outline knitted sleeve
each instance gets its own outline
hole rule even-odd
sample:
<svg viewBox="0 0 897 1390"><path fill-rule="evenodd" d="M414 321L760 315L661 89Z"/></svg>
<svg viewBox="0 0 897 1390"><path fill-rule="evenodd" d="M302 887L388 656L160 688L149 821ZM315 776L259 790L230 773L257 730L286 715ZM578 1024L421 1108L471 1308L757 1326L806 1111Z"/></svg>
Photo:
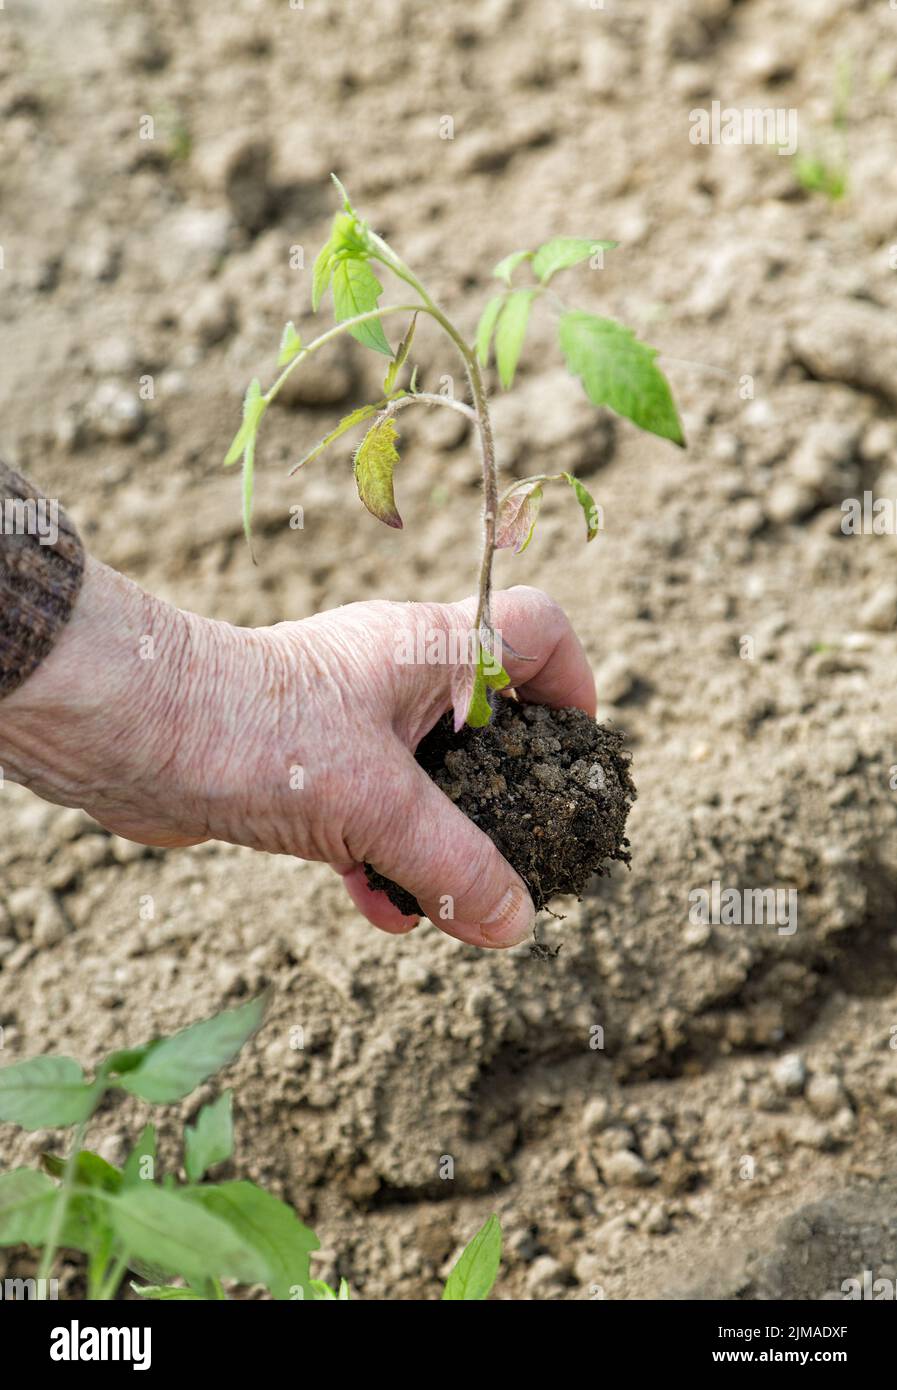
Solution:
<svg viewBox="0 0 897 1390"><path fill-rule="evenodd" d="M0 462L0 700L23 684L50 652L71 615L83 580L85 554L76 530L55 500L47 499L18 474Z"/></svg>

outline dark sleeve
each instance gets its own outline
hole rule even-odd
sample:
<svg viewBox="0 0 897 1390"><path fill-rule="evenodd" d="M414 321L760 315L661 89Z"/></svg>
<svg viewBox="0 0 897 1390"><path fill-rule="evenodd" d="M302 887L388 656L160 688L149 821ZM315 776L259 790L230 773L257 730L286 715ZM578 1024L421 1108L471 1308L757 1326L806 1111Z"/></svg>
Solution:
<svg viewBox="0 0 897 1390"><path fill-rule="evenodd" d="M55 500L46 498L17 473L0 462L0 700L20 686L49 654L71 614L82 583L85 559L78 533Z"/></svg>

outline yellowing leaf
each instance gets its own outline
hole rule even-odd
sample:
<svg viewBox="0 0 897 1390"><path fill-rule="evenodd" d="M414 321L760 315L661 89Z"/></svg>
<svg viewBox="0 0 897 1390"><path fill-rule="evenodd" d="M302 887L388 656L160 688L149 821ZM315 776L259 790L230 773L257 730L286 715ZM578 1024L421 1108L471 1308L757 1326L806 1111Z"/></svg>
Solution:
<svg viewBox="0 0 897 1390"><path fill-rule="evenodd" d="M399 458L395 443L398 436L394 421L388 418L375 423L364 437L355 455L355 474L359 495L366 508L376 517L392 527L401 529L403 524L396 506L393 483L393 469Z"/></svg>
<svg viewBox="0 0 897 1390"><path fill-rule="evenodd" d="M497 521L495 549L511 548L515 554L520 553L529 545L541 503L543 492L540 482L529 480L512 489L501 502Z"/></svg>

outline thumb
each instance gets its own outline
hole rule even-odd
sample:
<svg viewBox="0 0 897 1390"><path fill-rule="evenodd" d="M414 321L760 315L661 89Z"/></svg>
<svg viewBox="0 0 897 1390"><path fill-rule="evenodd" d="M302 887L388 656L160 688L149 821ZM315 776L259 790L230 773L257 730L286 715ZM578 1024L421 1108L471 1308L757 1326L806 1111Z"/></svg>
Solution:
<svg viewBox="0 0 897 1390"><path fill-rule="evenodd" d="M471 945L488 948L502 948L520 944L534 930L535 910L525 883L481 830L440 790L405 747L401 747L402 771L395 785L393 811L366 856L376 869L415 895L425 914L444 932Z"/></svg>

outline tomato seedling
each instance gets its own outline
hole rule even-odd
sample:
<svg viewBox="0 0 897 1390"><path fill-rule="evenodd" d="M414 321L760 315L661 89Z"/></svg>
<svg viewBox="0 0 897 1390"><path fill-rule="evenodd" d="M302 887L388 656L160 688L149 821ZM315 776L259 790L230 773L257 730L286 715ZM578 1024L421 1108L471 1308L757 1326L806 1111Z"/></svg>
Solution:
<svg viewBox="0 0 897 1390"><path fill-rule="evenodd" d="M537 474L515 482L500 493L495 448L483 372L494 350L501 385L507 390L513 384L533 307L542 300L558 311L558 340L565 362L595 406L607 406L640 427L684 446L682 429L668 382L655 363L657 353L616 320L565 307L552 287L555 275L615 249L617 242L564 236L554 238L533 251L516 251L502 260L492 272L504 287L485 304L473 343L468 342L397 253L356 213L341 182L333 175L343 206L335 215L329 240L314 260L311 306L316 311L329 289L332 293L336 325L305 345L290 321L283 330L278 361L280 373L265 393L256 377L245 394L242 423L225 458L226 467L243 460L243 523L250 546L254 466L257 435L263 415L288 378L306 358L346 331L371 350L390 359L381 398L349 413L294 466L293 472L315 459L344 434L364 423L369 425L353 457L359 497L370 512L391 527L403 526L395 500L393 474L398 459L396 417L404 409L416 405L445 407L459 412L472 422L480 443L483 490L483 546L475 623L476 661L458 664L452 691L456 731L464 723L480 728L490 721L495 691L510 683L497 657L491 606L494 551L507 548L519 554L530 542L546 482L564 481L572 488L585 515L587 541L598 531L598 511L585 486L572 473ZM419 389L415 368L405 388L397 383L408 366L418 316L434 319L460 354L470 387L471 403ZM382 265L412 290L415 298L380 307L382 287L372 266ZM409 317L404 335L395 350L386 336L383 321L393 316ZM514 276L527 267L533 283L521 285Z"/></svg>

